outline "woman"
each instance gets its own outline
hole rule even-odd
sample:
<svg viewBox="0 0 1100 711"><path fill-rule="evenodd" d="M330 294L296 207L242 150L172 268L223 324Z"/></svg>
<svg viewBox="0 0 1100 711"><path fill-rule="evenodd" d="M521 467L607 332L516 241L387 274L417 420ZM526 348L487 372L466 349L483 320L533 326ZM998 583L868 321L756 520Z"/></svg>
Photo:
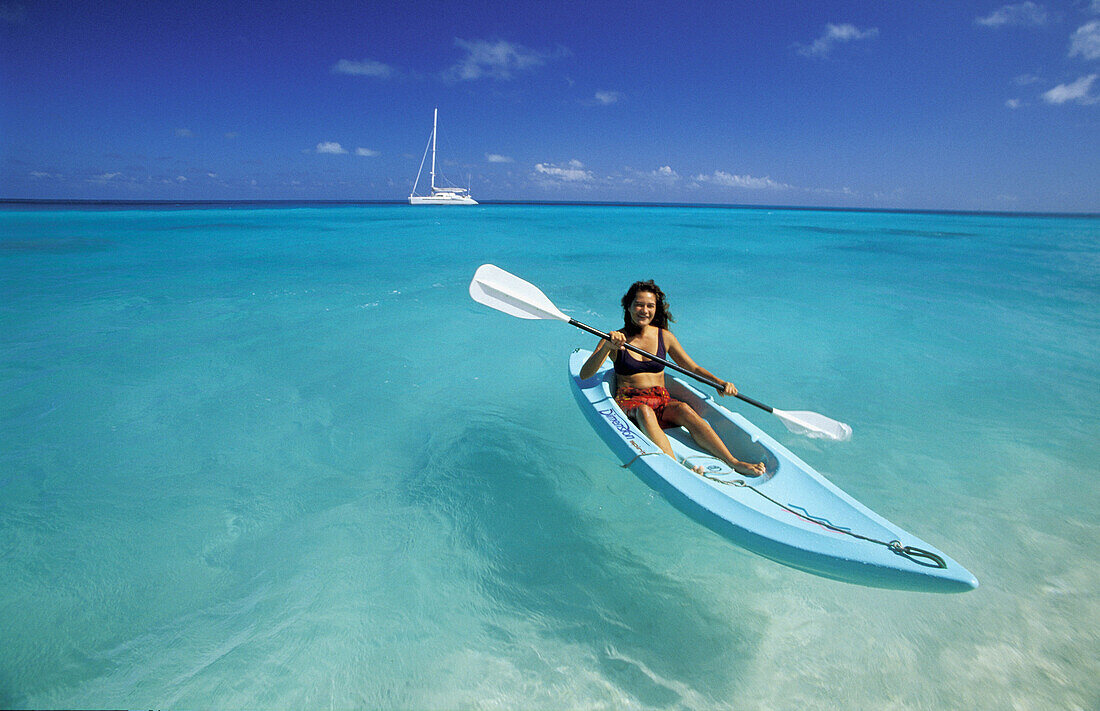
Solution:
<svg viewBox="0 0 1100 711"><path fill-rule="evenodd" d="M721 380L692 361L667 326L674 320L668 311L664 294L653 281L635 282L623 297L624 325L622 331L609 332L610 340L603 339L581 369L580 376L585 379L593 376L608 356L613 354L616 377L615 400L627 415L632 417L651 440L670 456L675 457L670 443L662 428L684 426L699 445L745 476L760 476L765 472L764 463L746 463L735 458L710 425L686 403L671 398L664 386L664 366L655 360L636 355L624 348L624 344L629 344L662 358L667 354L679 365L698 375L723 383L723 389L718 392L725 396L735 395L737 390L731 382ZM695 466L694 470L701 473L702 467Z"/></svg>

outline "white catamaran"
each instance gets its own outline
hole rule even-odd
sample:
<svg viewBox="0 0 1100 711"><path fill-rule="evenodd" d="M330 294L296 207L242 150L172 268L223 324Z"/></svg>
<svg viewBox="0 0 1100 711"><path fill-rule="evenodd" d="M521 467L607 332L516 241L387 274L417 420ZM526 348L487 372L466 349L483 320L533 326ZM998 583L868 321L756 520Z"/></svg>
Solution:
<svg viewBox="0 0 1100 711"><path fill-rule="evenodd" d="M435 168L436 160L436 141L438 109L435 109L433 120L433 128L429 144L432 152L431 177L431 186L429 195L417 195L416 191L423 168L427 153L427 146L415 183L408 202L412 205L477 205L478 203L471 197L467 188L451 187L437 187L435 183L436 172Z"/></svg>

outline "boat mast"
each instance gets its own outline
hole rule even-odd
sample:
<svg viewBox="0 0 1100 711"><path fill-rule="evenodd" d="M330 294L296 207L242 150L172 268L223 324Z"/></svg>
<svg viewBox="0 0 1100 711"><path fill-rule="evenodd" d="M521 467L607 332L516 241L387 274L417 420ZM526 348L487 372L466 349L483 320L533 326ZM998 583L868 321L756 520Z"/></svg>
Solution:
<svg viewBox="0 0 1100 711"><path fill-rule="evenodd" d="M436 148L436 136L438 112L438 108L435 108L433 116L432 148L431 186L433 194L435 190L434 176L435 178Z"/></svg>

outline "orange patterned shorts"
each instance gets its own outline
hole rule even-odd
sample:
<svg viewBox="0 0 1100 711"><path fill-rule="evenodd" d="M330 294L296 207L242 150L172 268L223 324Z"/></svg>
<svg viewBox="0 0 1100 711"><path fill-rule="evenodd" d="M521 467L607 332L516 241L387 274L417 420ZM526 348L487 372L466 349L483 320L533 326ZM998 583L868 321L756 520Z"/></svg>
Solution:
<svg viewBox="0 0 1100 711"><path fill-rule="evenodd" d="M666 408L669 404L679 402L671 397L666 388L659 386L647 388L639 388L628 386L619 386L615 396L615 401L626 414L630 415L632 411L640 405L647 405L654 411L662 428L667 429L679 426L665 419Z"/></svg>

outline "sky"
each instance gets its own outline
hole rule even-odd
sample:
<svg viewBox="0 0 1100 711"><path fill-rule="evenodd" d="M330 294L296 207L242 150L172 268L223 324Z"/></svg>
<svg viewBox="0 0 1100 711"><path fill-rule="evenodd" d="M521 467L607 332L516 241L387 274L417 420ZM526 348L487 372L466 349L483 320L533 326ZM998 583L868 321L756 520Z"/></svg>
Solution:
<svg viewBox="0 0 1100 711"><path fill-rule="evenodd" d="M469 186L478 200L700 203L946 210L1100 212L1100 0L1001 2L792 1L600 2L595 3L439 1L276 2L0 0L0 198L128 200L402 200L409 195L430 135L433 109L439 109L438 170L449 185Z"/></svg>

